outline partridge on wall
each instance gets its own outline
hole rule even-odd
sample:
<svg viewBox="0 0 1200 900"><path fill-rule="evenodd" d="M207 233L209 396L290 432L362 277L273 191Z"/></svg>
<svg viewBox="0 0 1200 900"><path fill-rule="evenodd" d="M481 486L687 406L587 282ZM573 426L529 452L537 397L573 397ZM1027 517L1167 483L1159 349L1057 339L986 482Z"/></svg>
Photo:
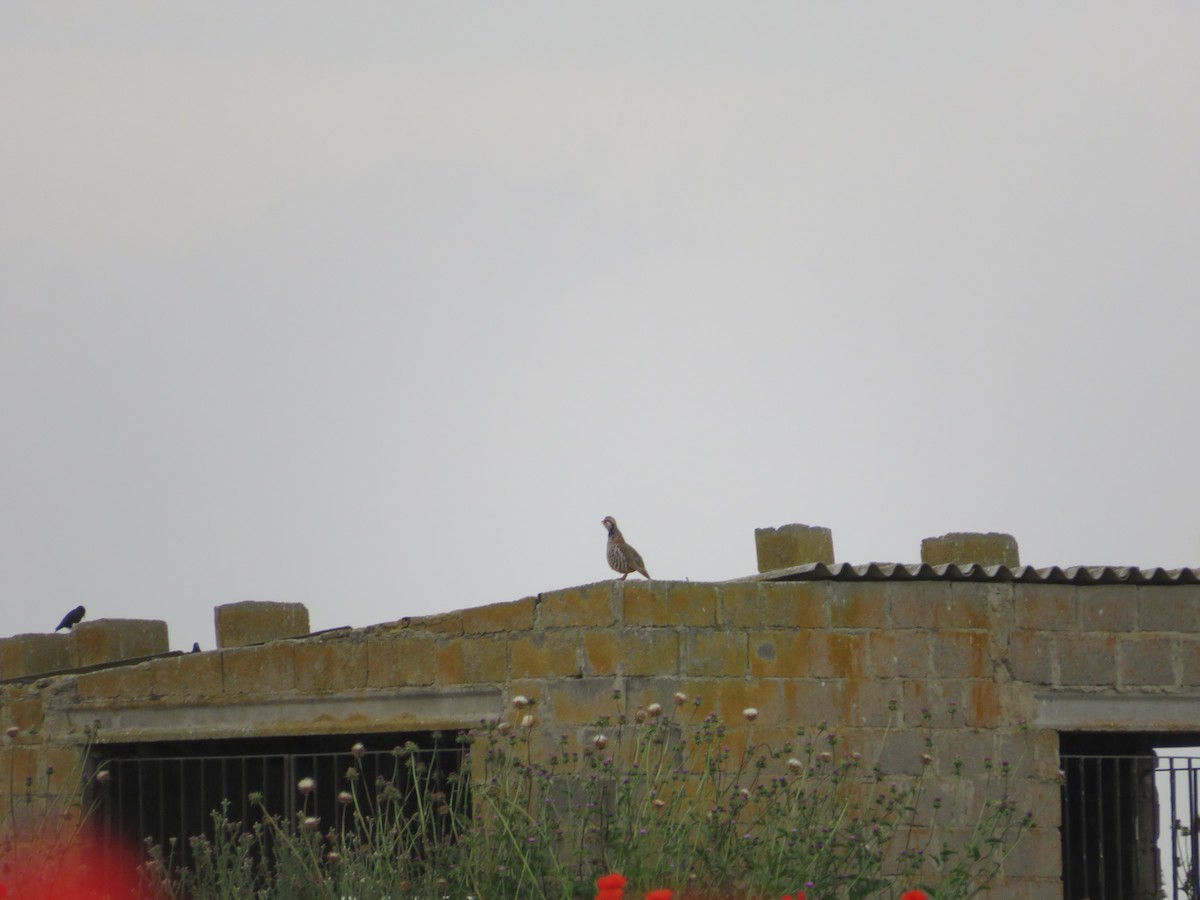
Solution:
<svg viewBox="0 0 1200 900"><path fill-rule="evenodd" d="M73 609L65 615L55 630L56 632L64 628L71 629L83 619L86 612L85 607L81 605Z"/></svg>
<svg viewBox="0 0 1200 900"><path fill-rule="evenodd" d="M646 578L650 579L641 556L631 545L626 542L618 527L614 518L608 516L601 520L608 532L607 549L607 561L611 568L622 575L620 580L624 580L631 572L638 572Z"/></svg>

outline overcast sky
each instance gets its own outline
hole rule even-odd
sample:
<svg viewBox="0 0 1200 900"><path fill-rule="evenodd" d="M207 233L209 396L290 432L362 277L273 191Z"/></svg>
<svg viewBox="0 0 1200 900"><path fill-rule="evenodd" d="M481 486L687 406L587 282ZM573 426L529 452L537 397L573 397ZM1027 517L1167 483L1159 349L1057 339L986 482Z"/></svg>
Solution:
<svg viewBox="0 0 1200 900"><path fill-rule="evenodd" d="M797 522L832 527L839 562L918 561L921 538L956 530L1010 531L1029 565L1200 566L1200 5L1192 3L565 3L39 2L0 9L0 634L50 630L78 602L94 617L166 618L174 647L213 646L213 606L239 600L304 601L315 630L480 605L608 577L601 517L614 515L657 579L721 580L755 572L754 528Z"/></svg>

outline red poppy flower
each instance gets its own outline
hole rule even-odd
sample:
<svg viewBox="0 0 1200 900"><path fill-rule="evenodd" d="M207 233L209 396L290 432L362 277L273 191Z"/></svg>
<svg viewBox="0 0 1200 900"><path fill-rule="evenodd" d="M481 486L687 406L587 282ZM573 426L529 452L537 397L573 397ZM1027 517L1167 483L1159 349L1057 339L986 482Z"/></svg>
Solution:
<svg viewBox="0 0 1200 900"><path fill-rule="evenodd" d="M920 889L916 889L905 892L901 897L900 900L929 900L927 893Z"/></svg>
<svg viewBox="0 0 1200 900"><path fill-rule="evenodd" d="M597 881L598 892L595 900L623 900L624 889L628 881L621 873L611 873L600 877Z"/></svg>
<svg viewBox="0 0 1200 900"><path fill-rule="evenodd" d="M645 900L672 900L674 893L671 889L658 889L650 891L646 895Z"/></svg>

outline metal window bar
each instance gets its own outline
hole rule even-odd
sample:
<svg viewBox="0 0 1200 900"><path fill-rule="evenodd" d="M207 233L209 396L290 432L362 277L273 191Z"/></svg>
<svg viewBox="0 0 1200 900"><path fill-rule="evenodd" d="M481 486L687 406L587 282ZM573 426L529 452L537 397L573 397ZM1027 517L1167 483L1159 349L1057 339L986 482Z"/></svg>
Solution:
<svg viewBox="0 0 1200 900"><path fill-rule="evenodd" d="M359 771L357 791L371 808L377 808L377 794L388 782L403 791L408 787L406 766L390 751L366 751L358 761L347 751L325 753L169 756L113 759L104 763L110 774L109 783L96 787L97 820L109 841L161 845L166 856L175 841L174 865L190 862L190 838L201 835L214 839L213 810L220 811L223 799L229 802L227 817L248 832L261 817L261 811L250 804L250 793L261 793L266 810L294 822L301 813L320 817L324 828L339 823L337 792L350 789L349 770ZM443 781L462 766L463 751L460 747L437 746L412 752ZM306 798L300 796L297 785L303 777L313 777L317 788Z"/></svg>
<svg viewBox="0 0 1200 900"><path fill-rule="evenodd" d="M1060 758L1063 772L1061 833L1063 853L1063 887L1065 900L1147 900L1193 900L1200 897L1200 758L1181 756L1063 754Z"/></svg>

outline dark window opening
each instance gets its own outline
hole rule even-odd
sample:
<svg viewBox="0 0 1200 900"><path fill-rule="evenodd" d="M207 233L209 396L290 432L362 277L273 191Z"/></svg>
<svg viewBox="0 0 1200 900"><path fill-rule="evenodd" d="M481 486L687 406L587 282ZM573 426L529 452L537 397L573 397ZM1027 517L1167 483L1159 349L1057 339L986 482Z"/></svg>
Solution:
<svg viewBox="0 0 1200 900"><path fill-rule="evenodd" d="M1061 833L1065 900L1150 900L1200 897L1200 882L1193 860L1197 859L1195 827L1200 821L1196 776L1200 775L1200 734L1154 733L1066 733L1060 736L1060 762L1063 773Z"/></svg>
<svg viewBox="0 0 1200 900"><path fill-rule="evenodd" d="M94 748L90 768L109 772L107 780L97 786L95 818L105 835L135 846L159 845L175 866L190 864L190 839L203 834L212 840L214 829L213 811L225 808L225 817L245 832L262 818L262 809L250 796L261 796L261 804L271 815L295 822L301 813L319 818L322 832L345 820L337 794L352 788L366 804L376 809L381 792L390 786L406 796L410 785L410 770L401 748L410 745L426 768L426 787L446 792L449 779L462 766L463 746L453 733L427 732L154 742L104 745ZM312 778L313 786L306 796L298 789L302 780ZM358 757L351 750L357 741L365 746Z"/></svg>

